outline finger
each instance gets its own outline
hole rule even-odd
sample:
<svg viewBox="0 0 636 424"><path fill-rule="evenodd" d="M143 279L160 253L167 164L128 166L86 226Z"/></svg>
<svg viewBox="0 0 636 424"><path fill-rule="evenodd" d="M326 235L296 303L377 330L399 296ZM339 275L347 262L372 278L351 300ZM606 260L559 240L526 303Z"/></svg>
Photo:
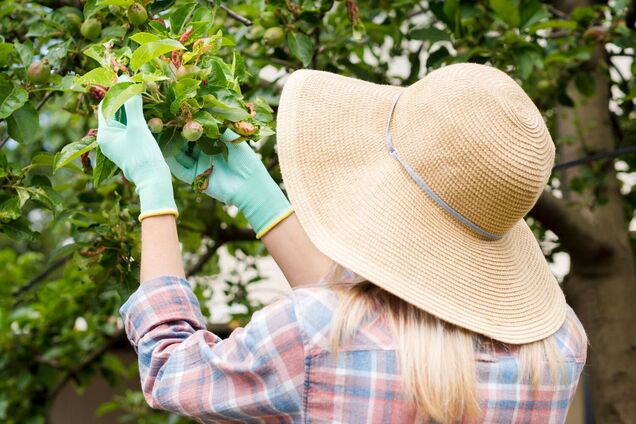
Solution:
<svg viewBox="0 0 636 424"><path fill-rule="evenodd" d="M172 174L178 179L184 182L189 183L193 181L193 175L192 168L185 166L178 160L176 156L166 158L166 162L168 165Z"/></svg>
<svg viewBox="0 0 636 424"><path fill-rule="evenodd" d="M231 130L232 129L227 128L222 135L221 138L222 141L231 142L241 137L240 136L240 135Z"/></svg>
<svg viewBox="0 0 636 424"><path fill-rule="evenodd" d="M184 167L189 168L194 168L194 167L196 163L196 159L195 159L183 152L179 152L173 156L178 163Z"/></svg>
<svg viewBox="0 0 636 424"><path fill-rule="evenodd" d="M127 125L131 125L135 126L146 125L146 123L143 114L143 101L141 95L135 95L127 101L124 104L127 120Z"/></svg>

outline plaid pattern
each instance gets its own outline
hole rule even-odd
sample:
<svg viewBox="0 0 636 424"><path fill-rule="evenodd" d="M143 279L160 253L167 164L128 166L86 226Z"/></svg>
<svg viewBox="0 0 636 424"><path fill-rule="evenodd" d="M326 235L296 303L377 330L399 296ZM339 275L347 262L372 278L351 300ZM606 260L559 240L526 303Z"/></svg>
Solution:
<svg viewBox="0 0 636 424"><path fill-rule="evenodd" d="M143 283L120 309L129 340L138 354L142 389L148 404L154 408L170 410L203 422L292 423L300 422L331 423L412 423L423 422L400 397L400 381L391 334L381 317L364 324L354 339L335 360L329 353L329 329L331 316L338 297L324 286L298 289L256 313L246 328L237 328L226 341L207 331L197 300L186 280L165 276ZM476 422L499 423L563 423L586 358L586 347L578 327L582 325L568 306L572 318L557 333L558 346L567 359L567 377L560 385L542 384L534 395L530 385L516 384L518 365L510 350L480 349L477 355L478 392L482 401L482 416ZM354 275L345 273L340 281L349 282Z"/></svg>

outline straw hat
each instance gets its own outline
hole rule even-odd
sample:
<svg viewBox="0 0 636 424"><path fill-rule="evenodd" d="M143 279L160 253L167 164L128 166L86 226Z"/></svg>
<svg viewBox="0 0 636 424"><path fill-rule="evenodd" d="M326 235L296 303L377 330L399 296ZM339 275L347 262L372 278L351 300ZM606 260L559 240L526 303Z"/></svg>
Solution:
<svg viewBox="0 0 636 424"><path fill-rule="evenodd" d="M299 69L288 78L281 96L277 121L278 154L285 187L300 222L311 240L325 255L400 298L448 322L507 343L525 343L543 339L558 330L565 318L565 298L524 218L539 197L549 177L554 158L554 144L538 109L518 84L504 72L485 65L466 63L447 66L432 72L409 87L380 85L321 71Z"/></svg>

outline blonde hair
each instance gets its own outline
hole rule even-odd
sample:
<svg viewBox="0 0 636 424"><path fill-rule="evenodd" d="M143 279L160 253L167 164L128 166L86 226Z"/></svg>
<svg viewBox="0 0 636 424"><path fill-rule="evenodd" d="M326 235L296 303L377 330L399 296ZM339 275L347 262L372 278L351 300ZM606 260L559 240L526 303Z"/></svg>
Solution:
<svg viewBox="0 0 636 424"><path fill-rule="evenodd" d="M334 313L331 326L331 342L333 354L337 357L341 348L352 339L368 314L373 312L385 317L395 335L398 366L401 376L402 391L404 398L414 406L420 416L442 422L453 422L465 419L475 419L481 412L476 387L475 351L479 349L497 344L505 349L517 347L519 364L518 382L527 377L536 392L543 372L548 371L551 381L557 384L566 371L554 336L535 342L519 345L507 345L487 338L439 319L360 277L349 283L338 283L340 274L345 270L338 264L328 279L321 284L332 289L341 297Z"/></svg>

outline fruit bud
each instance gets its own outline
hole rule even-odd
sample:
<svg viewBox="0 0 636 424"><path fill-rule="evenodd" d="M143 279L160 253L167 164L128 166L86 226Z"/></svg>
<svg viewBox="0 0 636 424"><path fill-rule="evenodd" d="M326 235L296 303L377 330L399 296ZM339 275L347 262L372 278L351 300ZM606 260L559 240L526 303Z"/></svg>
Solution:
<svg viewBox="0 0 636 424"><path fill-rule="evenodd" d="M163 129L163 123L161 119L156 117L152 118L148 121L148 126L151 132L156 134L161 132Z"/></svg>
<svg viewBox="0 0 636 424"><path fill-rule="evenodd" d="M185 139L189 141L196 141L202 136L203 132L203 128L201 124L197 122L193 121L189 121L183 126L182 134Z"/></svg>
<svg viewBox="0 0 636 424"><path fill-rule="evenodd" d="M255 125L249 122L245 121L240 121L233 124L234 129L240 134L243 135L249 135L253 134L256 130L256 129Z"/></svg>
<svg viewBox="0 0 636 424"><path fill-rule="evenodd" d="M48 82L50 78L50 73L51 69L47 62L34 61L28 68L27 74L29 81L35 84L44 84Z"/></svg>
<svg viewBox="0 0 636 424"><path fill-rule="evenodd" d="M100 36L102 28L102 23L98 20L93 18L89 18L84 21L81 26L80 29L81 34L86 38L90 40L96 40Z"/></svg>
<svg viewBox="0 0 636 424"><path fill-rule="evenodd" d="M263 36L263 43L270 47L276 47L280 46L283 42L285 37L285 33L281 27L273 27L266 30Z"/></svg>
<svg viewBox="0 0 636 424"><path fill-rule="evenodd" d="M128 9L128 18L131 23L137 26L144 24L147 20L148 16L146 9L139 3L133 3Z"/></svg>

